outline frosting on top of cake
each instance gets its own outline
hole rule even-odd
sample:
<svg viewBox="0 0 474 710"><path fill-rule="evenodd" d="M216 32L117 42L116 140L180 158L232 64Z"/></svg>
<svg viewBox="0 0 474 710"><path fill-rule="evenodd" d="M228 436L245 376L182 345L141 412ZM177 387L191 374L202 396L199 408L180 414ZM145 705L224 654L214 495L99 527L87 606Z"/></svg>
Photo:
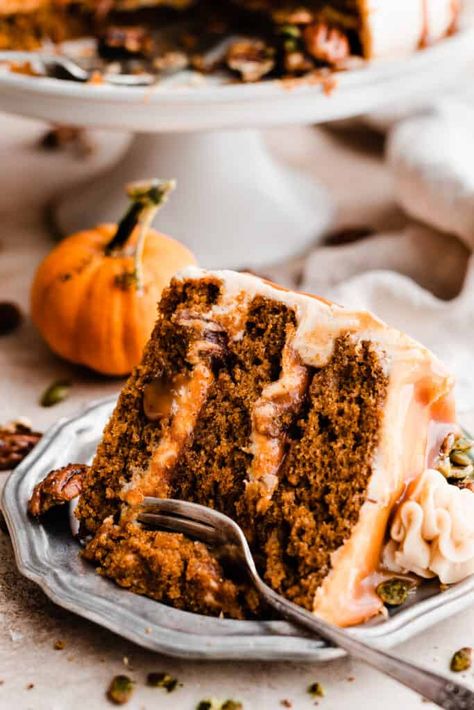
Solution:
<svg viewBox="0 0 474 710"><path fill-rule="evenodd" d="M398 509L390 530L390 540L384 549L383 561L385 568L400 573L413 572L424 578L438 576L442 583L451 584L457 582L474 573L474 493L468 489L461 489L449 483L441 473L432 469L427 469L414 484L411 491Z"/></svg>
<svg viewBox="0 0 474 710"><path fill-rule="evenodd" d="M429 350L407 335L389 326L370 312L362 310L354 310L338 305L318 296L292 291L250 274L225 270L208 271L191 265L176 273L175 279L200 279L211 276L222 282L225 288L219 301L212 309L212 315L218 319L232 314L233 319L239 324L230 335L235 338L241 337L245 322L245 316L248 304L257 295L284 303L295 310L298 326L293 341L293 348L300 356L304 364L314 367L322 367L328 363L333 353L335 340L343 333L353 333L358 340L371 340L380 344L387 354L418 363L428 358L438 373L441 380L452 379L442 364Z"/></svg>

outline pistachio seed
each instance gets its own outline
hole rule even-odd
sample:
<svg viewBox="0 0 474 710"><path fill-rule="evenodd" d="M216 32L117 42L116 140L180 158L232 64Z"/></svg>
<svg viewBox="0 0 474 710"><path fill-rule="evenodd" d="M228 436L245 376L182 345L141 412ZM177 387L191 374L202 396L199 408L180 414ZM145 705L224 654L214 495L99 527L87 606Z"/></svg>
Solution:
<svg viewBox="0 0 474 710"><path fill-rule="evenodd" d="M308 693L314 697L324 697L325 693L324 687L323 687L321 683L317 682L313 682L308 686L307 691Z"/></svg>
<svg viewBox="0 0 474 710"><path fill-rule="evenodd" d="M463 647L454 654L451 660L450 667L451 671L456 672L461 672L467 670L471 667L472 661L473 649L470 647Z"/></svg>
<svg viewBox="0 0 474 710"><path fill-rule="evenodd" d="M147 675L147 685L151 687L157 687L165 689L169 693L173 691L178 684L178 680L172 676L168 673L162 672L152 672Z"/></svg>
<svg viewBox="0 0 474 710"><path fill-rule="evenodd" d="M410 593L414 590L416 586L414 582L410 580L401 578L392 578L379 584L376 589L376 593L385 604L391 606L399 606L406 602Z"/></svg>
<svg viewBox="0 0 474 710"><path fill-rule="evenodd" d="M449 459L441 459L437 464L437 470L441 473L448 479L451 475L452 471L452 467L450 462Z"/></svg>
<svg viewBox="0 0 474 710"><path fill-rule="evenodd" d="M294 39L301 37L301 32L300 28L296 25L289 24L285 24L280 27L280 34L285 37Z"/></svg>
<svg viewBox="0 0 474 710"><path fill-rule="evenodd" d="M243 710L243 704L239 701L231 699L221 702L215 699L208 699L200 701L196 707L196 710Z"/></svg>
<svg viewBox="0 0 474 710"><path fill-rule="evenodd" d="M67 398L71 386L70 382L63 380L59 380L54 382L45 390L40 399L40 405L43 407L51 407L61 402Z"/></svg>
<svg viewBox="0 0 474 710"><path fill-rule="evenodd" d="M469 450L474 448L474 442L473 440L466 437L461 437L456 440L456 446L455 448L462 451L469 451Z"/></svg>
<svg viewBox="0 0 474 710"><path fill-rule="evenodd" d="M442 444L441 449L442 453L446 454L444 455L449 455L449 452L453 449L455 441L455 437L454 433L450 432L445 438Z"/></svg>
<svg viewBox="0 0 474 710"><path fill-rule="evenodd" d="M471 465L471 460L469 456L463 451L462 451L456 449L450 453L450 459L453 464L466 467Z"/></svg>
<svg viewBox="0 0 474 710"><path fill-rule="evenodd" d="M113 703L119 705L126 704L130 699L134 689L134 681L127 676L123 675L118 675L113 678L107 691L107 698Z"/></svg>
<svg viewBox="0 0 474 710"><path fill-rule="evenodd" d="M462 468L456 467L452 467L449 476L449 478L461 479L465 479L470 477L474 470L474 465L470 464L471 465Z"/></svg>

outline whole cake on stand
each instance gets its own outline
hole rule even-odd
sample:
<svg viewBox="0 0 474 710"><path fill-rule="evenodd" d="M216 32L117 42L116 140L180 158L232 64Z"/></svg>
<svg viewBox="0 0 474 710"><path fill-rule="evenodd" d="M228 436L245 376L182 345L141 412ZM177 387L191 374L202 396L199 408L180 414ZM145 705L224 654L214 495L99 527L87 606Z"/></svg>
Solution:
<svg viewBox="0 0 474 710"><path fill-rule="evenodd" d="M390 102L431 95L463 70L474 52L473 26L461 16L457 32L458 4L452 0L372 0L368 2L310 2L305 10L280 3L238 3L257 22L272 58L267 80L247 83L188 70L162 80L149 88L122 88L104 83L83 85L51 78L26 76L5 71L0 76L0 109L56 122L128 131L135 134L127 151L112 169L60 199L55 210L56 223L64 234L101 221L110 221L121 209L124 183L150 175L177 177L181 196L162 213L161 227L191 247L203 265L213 268L224 266L259 268L305 250L326 231L335 208L325 190L305 175L274 161L257 129L273 126L318 123L367 113ZM55 2L13 3L0 1L0 33L5 47L27 41L14 32L34 25L34 17L58 16ZM92 29L99 9L104 23L104 3L61 3L66 30L77 35L80 22ZM116 3L112 17L126 23L137 15L136 3ZM293 61L298 57L309 63L309 72L299 77ZM249 78L225 55L236 79ZM33 32L33 40L48 30L43 27ZM201 17L209 4L196 6ZM64 46L73 53L76 41Z"/></svg>

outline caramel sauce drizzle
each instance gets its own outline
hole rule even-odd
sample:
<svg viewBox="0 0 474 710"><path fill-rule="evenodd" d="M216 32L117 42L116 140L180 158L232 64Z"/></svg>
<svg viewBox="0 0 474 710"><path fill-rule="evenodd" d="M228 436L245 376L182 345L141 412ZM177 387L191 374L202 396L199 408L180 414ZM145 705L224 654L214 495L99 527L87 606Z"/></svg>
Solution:
<svg viewBox="0 0 474 710"><path fill-rule="evenodd" d="M300 407L308 386L309 368L304 366L300 357L293 347L295 327L288 336L282 354L280 379L266 386L254 406L252 414L252 426L250 451L253 455L246 490L246 496L257 500L256 512L263 513L268 509L274 491L278 484L278 472L285 456L286 436L282 426L283 416L288 413L296 413Z"/></svg>
<svg viewBox="0 0 474 710"><path fill-rule="evenodd" d="M192 367L188 373L179 376L172 382L168 384L158 380L153 381L144 388L143 403L145 415L152 421L165 420L164 430L159 443L153 454L148 469L133 476L131 481L123 490L122 497L131 506L139 505L145 496L169 497L171 492L170 487L170 475L176 464L183 448L194 430L200 412L207 398L209 390L214 381L211 363L213 357L221 356L223 352L223 329L214 321L201 315L184 311L177 314L174 319L176 324L192 331L185 360Z"/></svg>

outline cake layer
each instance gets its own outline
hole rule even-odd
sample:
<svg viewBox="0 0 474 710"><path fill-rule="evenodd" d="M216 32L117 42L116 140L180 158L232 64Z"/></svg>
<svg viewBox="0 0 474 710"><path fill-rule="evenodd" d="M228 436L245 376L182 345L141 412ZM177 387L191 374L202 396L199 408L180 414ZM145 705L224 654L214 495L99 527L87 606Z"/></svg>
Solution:
<svg viewBox="0 0 474 710"><path fill-rule="evenodd" d="M162 297L157 324L142 363L125 386L87 479L79 507L82 530L96 536L85 553L121 584L131 579L112 563L115 546L103 533L103 521L129 531L139 528L135 521L137 509L145 495L182 498L214 507L239 521L251 545L261 571L269 584L292 600L342 625L357 623L377 613L383 604L374 591L389 515L411 480L415 479L435 460L447 432L455 430L451 377L424 347L367 313L344 309L320 299L287 291L249 275L188 269L175 279ZM133 588L169 602L157 575L149 589L141 580ZM149 544L140 545L143 560L151 552Z"/></svg>

